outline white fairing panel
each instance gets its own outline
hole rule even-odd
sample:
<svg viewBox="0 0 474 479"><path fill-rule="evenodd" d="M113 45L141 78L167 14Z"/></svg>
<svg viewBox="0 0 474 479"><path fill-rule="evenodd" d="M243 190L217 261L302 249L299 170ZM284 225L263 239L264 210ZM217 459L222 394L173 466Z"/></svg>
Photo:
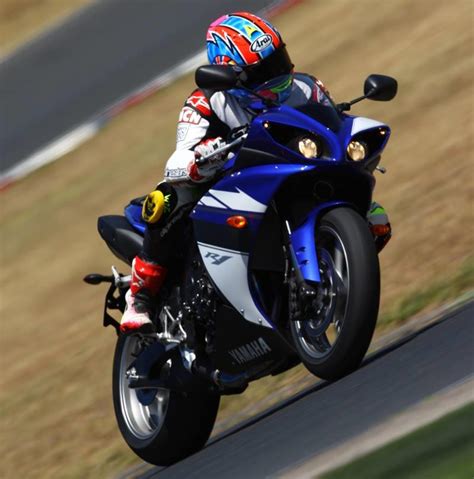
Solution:
<svg viewBox="0 0 474 479"><path fill-rule="evenodd" d="M206 195L202 197L198 204L208 206L210 206L221 209L227 209L258 213L264 213L268 206L259 202L237 187L237 192L210 189Z"/></svg>
<svg viewBox="0 0 474 479"><path fill-rule="evenodd" d="M217 208L222 209L226 209L226 206L221 203L211 196L207 194L203 196L200 200L198 204L200 205Z"/></svg>
<svg viewBox="0 0 474 479"><path fill-rule="evenodd" d="M373 128L384 126L386 126L386 125L378 121L363 117L355 117L352 124L351 135L352 136L362 131Z"/></svg>
<svg viewBox="0 0 474 479"><path fill-rule="evenodd" d="M261 326L271 327L260 312L254 302L250 292L247 278L248 262L248 254L246 253L224 249L202 243L198 243L199 250L206 268L210 276L221 292L235 309L240 312L245 319L251 322Z"/></svg>

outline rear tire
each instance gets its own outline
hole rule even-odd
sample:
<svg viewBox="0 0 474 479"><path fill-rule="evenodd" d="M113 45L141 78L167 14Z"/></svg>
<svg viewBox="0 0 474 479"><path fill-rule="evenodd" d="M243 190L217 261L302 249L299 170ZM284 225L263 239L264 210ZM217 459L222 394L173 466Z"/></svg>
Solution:
<svg viewBox="0 0 474 479"><path fill-rule="evenodd" d="M321 311L320 315L313 314L315 319L306 316L299 321L290 321L290 328L295 346L302 361L308 370L318 377L328 380L335 380L357 369L368 349L375 327L378 314L380 291L380 275L378 258L373 240L365 220L352 209L341 207L330 211L322 217L316 231L316 241L322 280L326 286L320 285L327 297L319 300L319 305L314 309ZM330 341L329 326L334 327L334 341Z"/></svg>
<svg viewBox="0 0 474 479"><path fill-rule="evenodd" d="M152 464L162 466L168 466L198 451L204 446L210 435L216 418L221 396L213 394L193 393L183 394L159 388L155 397L149 406L145 406L138 400L136 391L128 388L128 381L125 374L132 357L138 340L136 335L121 335L118 340L115 351L113 367L113 399L115 413L118 425L123 437L130 448L142 459Z"/></svg>

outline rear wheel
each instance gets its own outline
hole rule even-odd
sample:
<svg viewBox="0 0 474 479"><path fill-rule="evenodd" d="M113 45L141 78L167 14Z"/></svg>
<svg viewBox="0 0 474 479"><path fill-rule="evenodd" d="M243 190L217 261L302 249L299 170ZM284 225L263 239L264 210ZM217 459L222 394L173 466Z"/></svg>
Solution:
<svg viewBox="0 0 474 479"><path fill-rule="evenodd" d="M290 328L295 346L301 359L309 371L321 378L331 380L339 378L355 370L360 364L369 346L377 320L380 292L380 280L378 259L372 236L363 218L350 208L337 208L325 214L321 219L315 235L321 279L317 296L298 321L291 321Z"/></svg>
<svg viewBox="0 0 474 479"><path fill-rule="evenodd" d="M129 447L144 460L155 465L168 466L198 451L204 446L210 435L216 418L220 397L212 394L194 393L183 394L163 389L135 390L128 387L129 366L135 359L141 347L139 335L121 335L118 340L115 352L113 368L113 397L115 413L119 428Z"/></svg>

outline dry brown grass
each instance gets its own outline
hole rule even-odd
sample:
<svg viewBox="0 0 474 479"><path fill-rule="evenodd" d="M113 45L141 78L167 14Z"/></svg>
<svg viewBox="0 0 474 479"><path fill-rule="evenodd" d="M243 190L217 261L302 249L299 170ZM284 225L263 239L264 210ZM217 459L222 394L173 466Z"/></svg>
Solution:
<svg viewBox="0 0 474 479"><path fill-rule="evenodd" d="M95 232L96 217L102 214L118 213L130 198L148 191L161 177L164 162L173 148L177 115L183 98L194 86L189 76L117 119L93 140L64 159L42 169L1 194L1 357L0 400L2 419L0 439L3 477L102 477L135 460L122 441L114 422L110 392L111 357L114 345L113 331L101 328L101 311L104 288L82 285L81 277L90 271L108 272L110 262L117 263ZM381 257L383 273L383 310L389 310L398 299L441 276L450 277L473 249L472 223L473 43L471 0L444 2L397 0L387 2L342 0L327 2L308 1L276 19L299 70L312 72L328 84L335 99L345 100L358 96L367 73L382 72L399 78L399 97L390 103L366 102L354 108L354 113L385 120L394 130L383 162L390 174L379 178L376 198L390 211L396 235ZM281 386L277 379L272 378L253 384L245 395L224 400L221 416ZM295 376L306 377L300 368L284 377L287 383Z"/></svg>
<svg viewBox="0 0 474 479"><path fill-rule="evenodd" d="M9 53L26 41L38 34L43 30L64 18L92 0L3 0L0 3L0 55L3 56Z"/></svg>

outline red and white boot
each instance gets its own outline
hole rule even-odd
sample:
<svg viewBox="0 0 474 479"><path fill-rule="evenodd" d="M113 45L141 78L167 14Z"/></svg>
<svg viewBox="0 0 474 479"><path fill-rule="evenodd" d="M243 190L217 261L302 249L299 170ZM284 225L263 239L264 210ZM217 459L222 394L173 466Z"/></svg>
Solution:
<svg viewBox="0 0 474 479"><path fill-rule="evenodd" d="M125 311L121 320L120 329L121 333L138 332L151 332L155 329L150 317L150 313L152 308L150 303L153 297L157 295L166 277L167 269L157 264L148 262L136 256L132 264L132 275L130 288L125 297L126 301L126 306Z"/></svg>

